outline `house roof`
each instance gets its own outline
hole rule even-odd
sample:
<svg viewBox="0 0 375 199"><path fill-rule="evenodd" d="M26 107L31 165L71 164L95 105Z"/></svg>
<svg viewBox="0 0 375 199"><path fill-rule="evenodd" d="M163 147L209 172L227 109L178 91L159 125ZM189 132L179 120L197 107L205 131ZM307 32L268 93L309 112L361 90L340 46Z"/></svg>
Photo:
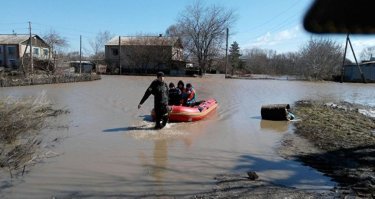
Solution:
<svg viewBox="0 0 375 199"><path fill-rule="evenodd" d="M138 45L157 46L178 46L182 48L181 42L179 38L177 37L172 37L152 36L121 36L121 45ZM119 45L119 36L115 36L117 37L113 37L110 41L108 41L106 45L109 46Z"/></svg>
<svg viewBox="0 0 375 199"><path fill-rule="evenodd" d="M0 34L0 44L19 44L29 39L29 35L22 35L16 34L18 35L12 34Z"/></svg>
<svg viewBox="0 0 375 199"><path fill-rule="evenodd" d="M359 64L360 65L366 65L375 64L375 61L368 61L364 62Z"/></svg>
<svg viewBox="0 0 375 199"><path fill-rule="evenodd" d="M0 44L19 44L28 40L30 36L27 34L0 34ZM43 39L42 39L37 35L31 35L42 41L47 45Z"/></svg>

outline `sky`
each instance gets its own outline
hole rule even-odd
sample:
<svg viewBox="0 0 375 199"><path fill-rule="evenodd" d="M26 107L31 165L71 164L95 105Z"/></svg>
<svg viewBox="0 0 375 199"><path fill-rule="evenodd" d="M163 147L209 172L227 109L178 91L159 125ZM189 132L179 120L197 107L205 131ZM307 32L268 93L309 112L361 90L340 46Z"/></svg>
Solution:
<svg viewBox="0 0 375 199"><path fill-rule="evenodd" d="M28 22L31 21L32 33L42 36L53 29L68 41L69 45L65 50L70 51L79 51L79 39L81 34L83 45L83 52L87 55L93 52L88 42L93 40L99 31L107 31L116 36L132 36L142 34L164 34L166 29L171 25L176 23L179 15L185 11L186 6L193 4L195 0L60 0L56 1L46 0L13 0L1 2L2 16L0 20L0 34L9 34L13 32L20 34L28 34ZM230 29L229 43L237 42L242 50L256 47L258 48L274 50L278 53L295 52L302 48L312 37L322 37L329 38L344 46L346 39L346 35L316 35L306 32L302 25L303 16L314 0L204 0L205 5L218 5L234 11L237 20ZM371 36L351 36L353 47L358 58L362 49L371 46L375 46L375 35ZM352 55L348 52L348 57L352 60Z"/></svg>

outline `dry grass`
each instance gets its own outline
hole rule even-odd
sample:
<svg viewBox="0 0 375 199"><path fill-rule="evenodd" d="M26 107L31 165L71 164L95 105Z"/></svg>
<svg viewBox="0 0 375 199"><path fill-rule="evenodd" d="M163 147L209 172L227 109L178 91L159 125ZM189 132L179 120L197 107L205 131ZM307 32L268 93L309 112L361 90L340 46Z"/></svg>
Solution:
<svg viewBox="0 0 375 199"><path fill-rule="evenodd" d="M51 104L47 99L45 93L43 93L35 98L29 98L17 99L9 97L4 99L0 99L0 167L6 167L16 169L23 165L32 158L32 155L37 147L41 143L41 139L37 137L40 130L46 126L46 117L56 116L63 113L67 113L67 111L61 110L56 110L52 109Z"/></svg>
<svg viewBox="0 0 375 199"><path fill-rule="evenodd" d="M297 116L302 119L302 122L296 123L296 133L307 138L315 144L319 148L327 151L373 145L375 144L375 137L373 134L375 127L375 123L374 119L365 116L359 113L357 105L342 102L332 106L332 104L328 105L322 102L297 102L294 111Z"/></svg>
<svg viewBox="0 0 375 199"><path fill-rule="evenodd" d="M73 82L92 81L101 79L101 76L96 74L79 74L73 73L71 74L50 75L46 74L36 74L30 75L27 77L22 76L24 75L17 75L13 76L9 75L4 75L2 78L0 74L0 87L22 86L35 85L45 84L66 83Z"/></svg>
<svg viewBox="0 0 375 199"><path fill-rule="evenodd" d="M359 108L366 108L359 105L352 104L345 102L327 104L322 102L301 101L303 102L296 102L294 113L303 120L295 124L296 128L296 133L306 138L317 147L321 149L318 153L306 154L301 153L294 156L306 164L317 169L336 180L340 185L338 188L343 190L342 197L354 191L355 195L365 198L374 198L375 196L375 137L374 131L375 127L375 119L365 116L358 112Z"/></svg>

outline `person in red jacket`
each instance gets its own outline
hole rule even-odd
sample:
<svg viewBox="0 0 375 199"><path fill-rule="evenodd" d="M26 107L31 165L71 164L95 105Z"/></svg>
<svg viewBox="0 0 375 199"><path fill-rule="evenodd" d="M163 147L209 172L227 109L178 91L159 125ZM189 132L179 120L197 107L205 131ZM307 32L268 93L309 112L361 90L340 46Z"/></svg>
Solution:
<svg viewBox="0 0 375 199"><path fill-rule="evenodd" d="M185 105L188 106L194 106L196 101L196 94L195 90L191 84L189 83L187 83L186 86L186 98Z"/></svg>

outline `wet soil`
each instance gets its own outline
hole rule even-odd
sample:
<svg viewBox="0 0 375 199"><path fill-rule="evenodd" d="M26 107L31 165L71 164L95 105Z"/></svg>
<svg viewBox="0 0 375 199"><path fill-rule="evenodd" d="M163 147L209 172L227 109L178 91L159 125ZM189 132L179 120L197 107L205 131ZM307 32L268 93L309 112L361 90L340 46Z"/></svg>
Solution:
<svg viewBox="0 0 375 199"><path fill-rule="evenodd" d="M207 193L194 196L198 198L226 198L230 197L243 198L375 198L375 138L374 134L375 124L375 120L371 116L362 114L372 111L373 108L345 102L335 103L328 103L313 101L297 101L293 110L300 120L294 123L295 129L294 133L285 135L278 150L279 155L287 159L291 159L301 161L305 164L318 170L326 175L331 177L340 184L336 187L327 191L297 189L276 184L262 179L254 178L251 174L256 174L255 172L251 172L239 174L223 174L215 177L216 185L212 191Z"/></svg>
<svg viewBox="0 0 375 199"><path fill-rule="evenodd" d="M375 137L374 133L375 125L375 120L371 117L363 115L361 110L372 110L372 108L346 102L332 103L305 101L300 101L295 104L294 112L302 121L295 123L295 134L290 134L285 136L279 151L282 157L289 159L296 159L318 170L331 177L340 184L337 189L341 196L352 195L365 198L371 198L375 197Z"/></svg>
<svg viewBox="0 0 375 199"><path fill-rule="evenodd" d="M284 198L296 199L305 198L313 199L328 198L334 198L339 196L338 192L332 191L327 191L305 190L288 187L276 184L265 180L259 179L253 180L250 175L244 174L225 174L219 175L215 177L216 184L212 191L205 193L196 195L188 198L245 198L256 199L271 198L269 199Z"/></svg>

